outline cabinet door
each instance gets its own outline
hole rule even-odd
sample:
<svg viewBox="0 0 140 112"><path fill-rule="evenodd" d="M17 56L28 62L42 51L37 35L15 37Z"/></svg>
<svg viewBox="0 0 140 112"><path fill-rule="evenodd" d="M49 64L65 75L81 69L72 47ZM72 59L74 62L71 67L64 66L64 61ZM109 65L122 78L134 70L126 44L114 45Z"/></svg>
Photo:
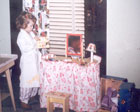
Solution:
<svg viewBox="0 0 140 112"><path fill-rule="evenodd" d="M86 47L87 47L89 43L94 43L96 45L97 55L101 56L102 58L100 70L101 71L101 75L105 75L106 73L106 7L107 9L106 4L106 0L85 0L85 43ZM90 53L88 52L86 52L86 57L89 57L90 55Z"/></svg>

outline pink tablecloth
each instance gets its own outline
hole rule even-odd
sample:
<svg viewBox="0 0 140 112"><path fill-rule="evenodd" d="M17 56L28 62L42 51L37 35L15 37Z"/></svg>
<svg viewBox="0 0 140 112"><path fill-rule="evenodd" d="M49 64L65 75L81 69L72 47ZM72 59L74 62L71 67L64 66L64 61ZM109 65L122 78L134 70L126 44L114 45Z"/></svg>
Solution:
<svg viewBox="0 0 140 112"><path fill-rule="evenodd" d="M53 61L46 61L42 60L41 68L40 85L40 100L41 106L42 108L47 107L46 98L46 93L50 91L55 91L68 93L72 94L69 101L70 109L77 111L75 112L82 111L86 111L93 112L100 108L100 88L99 69L99 64L95 63L93 63L87 66L81 66L75 63L66 63L62 61L55 62Z"/></svg>

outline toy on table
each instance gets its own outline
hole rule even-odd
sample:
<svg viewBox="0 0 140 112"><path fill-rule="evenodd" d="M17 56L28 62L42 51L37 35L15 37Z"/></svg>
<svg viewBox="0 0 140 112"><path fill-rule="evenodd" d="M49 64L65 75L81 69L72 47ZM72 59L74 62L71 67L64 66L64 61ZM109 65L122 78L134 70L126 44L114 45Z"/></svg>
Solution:
<svg viewBox="0 0 140 112"><path fill-rule="evenodd" d="M48 54L48 50L50 46L49 45L49 39L47 37L47 32L42 32L38 40L37 41L37 48L41 50L41 54L43 55Z"/></svg>
<svg viewBox="0 0 140 112"><path fill-rule="evenodd" d="M95 44L91 43L90 43L86 49L88 51L90 51L91 55L90 59L92 60L90 60L92 64L93 61L94 56L93 58L94 54L95 52L96 54L96 48Z"/></svg>
<svg viewBox="0 0 140 112"><path fill-rule="evenodd" d="M39 40L37 42L37 48L49 48L49 40L45 37L39 37Z"/></svg>
<svg viewBox="0 0 140 112"><path fill-rule="evenodd" d="M42 59L52 61L56 60L55 59L55 55L53 54L45 54L47 55L43 55L42 58Z"/></svg>

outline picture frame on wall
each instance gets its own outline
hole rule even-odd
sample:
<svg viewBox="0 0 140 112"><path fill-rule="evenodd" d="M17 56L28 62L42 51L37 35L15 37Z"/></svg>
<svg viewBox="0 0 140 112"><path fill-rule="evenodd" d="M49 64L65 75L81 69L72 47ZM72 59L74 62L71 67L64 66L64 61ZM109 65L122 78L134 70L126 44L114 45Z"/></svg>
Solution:
<svg viewBox="0 0 140 112"><path fill-rule="evenodd" d="M66 57L69 56L76 56L83 57L83 45L82 38L82 34L67 34L66 37L66 55L65 53Z"/></svg>

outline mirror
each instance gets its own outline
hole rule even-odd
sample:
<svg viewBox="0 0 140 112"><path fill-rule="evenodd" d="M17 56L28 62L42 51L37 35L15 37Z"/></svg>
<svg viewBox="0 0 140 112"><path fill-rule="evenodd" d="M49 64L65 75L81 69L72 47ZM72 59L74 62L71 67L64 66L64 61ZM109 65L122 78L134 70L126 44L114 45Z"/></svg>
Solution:
<svg viewBox="0 0 140 112"><path fill-rule="evenodd" d="M80 34L67 34L66 41L66 56L71 55L83 56L82 55L82 48L83 50L82 45L82 35Z"/></svg>

